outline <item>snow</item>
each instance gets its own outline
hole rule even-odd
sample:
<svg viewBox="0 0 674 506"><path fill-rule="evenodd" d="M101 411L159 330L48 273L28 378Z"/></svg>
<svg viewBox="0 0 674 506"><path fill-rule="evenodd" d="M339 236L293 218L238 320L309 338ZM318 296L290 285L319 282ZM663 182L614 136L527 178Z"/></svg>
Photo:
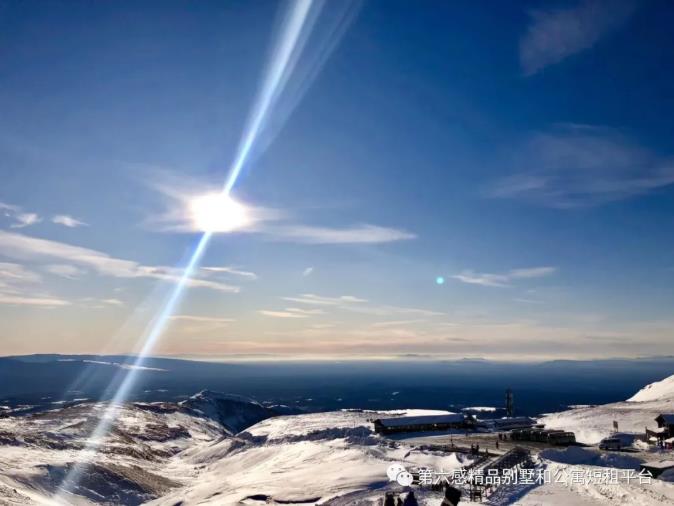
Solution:
<svg viewBox="0 0 674 506"><path fill-rule="evenodd" d="M638 458L626 453L610 452L601 452L594 449L587 449L580 447L569 447L567 448L558 450L554 449L548 449L541 452L540 456L550 461L561 463L576 465L587 465L607 467L622 469L639 469L641 462Z"/></svg>
<svg viewBox="0 0 674 506"><path fill-rule="evenodd" d="M243 396L213 392L204 390L179 403L180 407L195 415L211 419L219 423L231 434L235 434L247 427L261 420L278 414L271 409L265 407L253 400Z"/></svg>
<svg viewBox="0 0 674 506"><path fill-rule="evenodd" d="M462 411L479 412L485 412L483 413L493 412L497 411L498 408L494 407L478 406L474 406L476 407L467 407L462 409Z"/></svg>
<svg viewBox="0 0 674 506"><path fill-rule="evenodd" d="M462 423L465 419L464 415L460 414L449 414L445 415L415 416L410 416L391 418L385 418L379 419L382 425L389 427L400 427L414 425L442 424L451 423Z"/></svg>
<svg viewBox="0 0 674 506"><path fill-rule="evenodd" d="M644 463L646 466L654 468L663 469L674 467L674 460L664 460L660 461L652 461Z"/></svg>
<svg viewBox="0 0 674 506"><path fill-rule="evenodd" d="M118 409L113 426L102 443L101 448L77 495L68 500L73 504L91 504L107 496L112 503L138 504L167 493L171 487L180 486L195 476L191 465L167 466L178 455L188 450L210 445L228 436L226 431L216 422L208 418L195 416L176 404L162 403L146 403L141 405L128 404ZM0 504L48 504L71 465L82 456L81 451L107 405L89 403L68 406L26 416L0 418ZM18 498L10 501L12 494Z"/></svg>
<svg viewBox="0 0 674 506"><path fill-rule="evenodd" d="M254 496L264 496L277 501L306 501L310 504L332 500L348 495L350 501L367 497L381 497L387 484L386 468L393 462L400 462L409 467L428 467L450 470L464 465L471 460L464 455L423 452L393 444L373 433L371 420L387 413L366 411L339 411L334 412L275 417L262 421L240 434L248 442L234 448L231 441L223 441L190 456L191 460L204 467L195 483L150 503L158 505L172 505L179 501L189 504L236 504Z"/></svg>
<svg viewBox="0 0 674 506"><path fill-rule="evenodd" d="M155 506L253 504L289 502L338 506L377 504L387 490L403 490L394 482L389 482L385 470L393 463L400 463L409 469L424 467L447 471L473 463L469 455L421 449L415 442L380 436L373 431L373 420L385 418L406 423L410 420L390 417L452 418L459 415L437 410L403 410L389 411L351 410L295 415L278 415L278 411L244 397L203 391L179 403L135 403L121 407L86 482L68 501L77 506L102 502L121 503L123 497ZM105 404L86 403L66 406L31 415L0 418L0 504L48 504L69 465L76 459L95 422L105 409ZM605 483L596 480L552 482L534 486L503 486L487 500L488 505L607 506L619 503L640 506L674 504L674 472L666 471L660 480ZM594 443L609 435L634 443L634 433L642 433L660 413L674 412L674 395L660 382L645 388L628 401L599 406L585 406L542 417L547 427L574 431L579 441ZM671 453L658 455L643 444L640 452L607 452L594 448L574 447L542 450L536 458L539 466L554 475L599 474L638 469L643 460L671 460ZM416 488L422 506L439 506L439 496ZM613 420L617 420L623 433L613 434Z"/></svg>
<svg viewBox="0 0 674 506"><path fill-rule="evenodd" d="M674 399L674 374L660 381L649 384L640 390L633 396L626 401L630 402L644 402L668 399Z"/></svg>
<svg viewBox="0 0 674 506"><path fill-rule="evenodd" d="M649 483L641 483L637 480L626 481L621 479L616 483L602 483L595 480L582 480L578 483L568 480L559 483L553 482L533 488L525 495L511 502L492 502L492 504L513 504L519 506L605 506L618 505L641 506L660 506L668 504L674 504L674 485L660 480L653 480ZM575 472L580 474L610 471L611 468L607 468L579 465L571 465L549 462L546 466L552 477L563 473L568 476Z"/></svg>
<svg viewBox="0 0 674 506"><path fill-rule="evenodd" d="M674 397L650 398L648 400L634 401L634 396L628 401L584 408L574 409L558 413L547 414L538 421L545 424L546 428L569 430L575 433L577 441L588 444L598 444L603 438L611 436L614 432L613 421L617 421L622 432L628 432L644 434L646 426L653 430L656 426L655 418L662 413L674 412Z"/></svg>

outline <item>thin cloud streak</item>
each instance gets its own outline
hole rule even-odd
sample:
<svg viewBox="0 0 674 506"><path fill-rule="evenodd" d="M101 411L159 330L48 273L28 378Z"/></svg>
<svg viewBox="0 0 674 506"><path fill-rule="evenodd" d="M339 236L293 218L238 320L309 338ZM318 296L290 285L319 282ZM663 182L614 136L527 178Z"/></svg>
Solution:
<svg viewBox="0 0 674 506"><path fill-rule="evenodd" d="M18 213L12 217L17 221L9 226L14 229L24 228L41 222L42 218L35 213Z"/></svg>
<svg viewBox="0 0 674 506"><path fill-rule="evenodd" d="M134 261L116 258L99 251L50 240L37 238L16 233L0 231L0 254L10 258L21 259L48 260L58 259L89 268L101 275L119 278L151 278L176 283L180 280L180 270L172 267L142 265ZM239 291L240 287L214 281L196 278L192 278L187 281L187 285L191 287L200 287L222 292L235 293Z"/></svg>
<svg viewBox="0 0 674 506"><path fill-rule="evenodd" d="M596 206L643 195L674 184L674 159L655 155L612 129L587 125L560 125L549 131L533 135L525 145L518 150L521 154L512 162L523 169L493 182L485 192L487 198L514 199L559 209L571 209Z"/></svg>
<svg viewBox="0 0 674 506"><path fill-rule="evenodd" d="M51 307L66 306L72 304L64 299L43 293L38 293L37 287L42 283L42 278L39 274L32 271L19 264L8 262L0 262L0 304L19 306L34 306Z"/></svg>
<svg viewBox="0 0 674 506"><path fill-rule="evenodd" d="M65 278L70 279L76 279L86 274L87 271L78 267L72 265L66 264L51 264L44 267L43 270L51 274Z"/></svg>
<svg viewBox="0 0 674 506"><path fill-rule="evenodd" d="M404 307L389 305L381 305L369 303L369 301L365 299L349 295L340 296L336 297L322 296L314 294L302 294L301 296L291 297L282 297L283 300L295 302L301 304L333 307L340 310L369 315L380 316L398 315L437 316L444 315L444 313L436 311L411 307Z"/></svg>
<svg viewBox="0 0 674 506"><path fill-rule="evenodd" d="M284 297L281 299L288 301L304 304L315 305L337 306L347 304L355 304L368 302L367 300L356 297L355 296L347 295L335 297L321 296L314 294L308 293L293 297Z"/></svg>
<svg viewBox="0 0 674 506"><path fill-rule="evenodd" d="M603 37L622 26L636 9L637 3L631 0L582 0L576 6L569 8L549 8L530 11L531 22L520 42L519 52L521 65L525 76L530 76L551 65L557 64L569 57L593 46Z"/></svg>
<svg viewBox="0 0 674 506"><path fill-rule="evenodd" d="M215 273L224 273L242 277L254 280L259 279L256 273L249 271L245 271L235 267L224 266L222 267L201 267L202 272L203 271Z"/></svg>
<svg viewBox="0 0 674 506"><path fill-rule="evenodd" d="M30 306L56 307L67 306L71 304L69 301L62 299L50 297L35 297L0 293L0 304L23 306L27 305Z"/></svg>
<svg viewBox="0 0 674 506"><path fill-rule="evenodd" d="M551 275L557 271L557 267L545 266L537 267L514 269L507 272L498 274L490 273L481 273L470 270L465 270L458 274L451 276L453 278L463 283L491 287L505 287L510 286L511 282L520 279L530 279L543 277Z"/></svg>
<svg viewBox="0 0 674 506"><path fill-rule="evenodd" d="M286 240L308 244L376 244L415 239L416 235L403 230L368 224L363 224L344 228L332 228L301 225L283 226L267 230L268 235L273 239Z"/></svg>
<svg viewBox="0 0 674 506"><path fill-rule="evenodd" d="M300 313L289 311L262 310L260 310L257 312L265 316L274 318L291 319L307 318L310 316L304 313Z"/></svg>
<svg viewBox="0 0 674 506"><path fill-rule="evenodd" d="M0 202L0 211L7 217L13 220L15 223L10 224L10 228L17 229L24 228L41 222L42 218L37 213L31 212L24 212L20 206Z"/></svg>
<svg viewBox="0 0 674 506"><path fill-rule="evenodd" d="M74 228L84 226L88 226L88 224L71 216L67 215L56 215L51 218L52 223L62 225L69 228Z"/></svg>

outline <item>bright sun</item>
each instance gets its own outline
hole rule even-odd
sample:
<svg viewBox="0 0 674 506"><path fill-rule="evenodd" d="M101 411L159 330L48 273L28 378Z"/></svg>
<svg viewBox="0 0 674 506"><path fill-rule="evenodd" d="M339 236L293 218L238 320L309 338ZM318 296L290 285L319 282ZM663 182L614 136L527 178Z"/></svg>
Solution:
<svg viewBox="0 0 674 506"><path fill-rule="evenodd" d="M200 230L206 232L229 232L243 227L249 223L250 219L245 207L227 195L222 193L215 193L201 196L194 198L190 203L190 209L193 222L195 227Z"/></svg>

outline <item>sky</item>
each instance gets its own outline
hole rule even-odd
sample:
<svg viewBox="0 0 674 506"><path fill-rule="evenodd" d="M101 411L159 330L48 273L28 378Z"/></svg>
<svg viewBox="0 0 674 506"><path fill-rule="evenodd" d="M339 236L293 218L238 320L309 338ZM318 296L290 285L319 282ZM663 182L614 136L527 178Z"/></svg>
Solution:
<svg viewBox="0 0 674 506"><path fill-rule="evenodd" d="M0 2L0 353L131 353L175 284L204 228L195 203L222 191L282 49L289 11L307 5L312 13L259 132L231 192L240 216L235 226L214 234L153 354L211 360L266 359L458 358L475 357L509 360L669 355L674 334L674 145L673 7L668 1L436 2L377 1L301 4L256 1L196 2Z"/></svg>

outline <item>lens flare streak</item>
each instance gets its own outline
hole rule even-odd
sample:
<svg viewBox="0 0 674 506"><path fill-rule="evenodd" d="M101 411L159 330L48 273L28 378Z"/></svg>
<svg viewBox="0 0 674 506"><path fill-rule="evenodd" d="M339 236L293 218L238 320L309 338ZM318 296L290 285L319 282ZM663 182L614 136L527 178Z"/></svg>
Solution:
<svg viewBox="0 0 674 506"><path fill-rule="evenodd" d="M249 161L272 113L292 74L324 2L311 0L296 0L292 4L279 33L279 37L259 93L222 191L223 197L228 197L236 183L242 170ZM77 462L70 467L54 498L57 504L67 503L66 496L76 491L83 473L94 457L116 418L120 405L124 403L131 393L144 360L150 355L180 301L185 287L198 265L212 236L212 231L206 231L200 238L179 280L168 295L157 314L148 325L140 340L142 346L132 366L124 372L123 379L101 417L86 446L79 454Z"/></svg>

